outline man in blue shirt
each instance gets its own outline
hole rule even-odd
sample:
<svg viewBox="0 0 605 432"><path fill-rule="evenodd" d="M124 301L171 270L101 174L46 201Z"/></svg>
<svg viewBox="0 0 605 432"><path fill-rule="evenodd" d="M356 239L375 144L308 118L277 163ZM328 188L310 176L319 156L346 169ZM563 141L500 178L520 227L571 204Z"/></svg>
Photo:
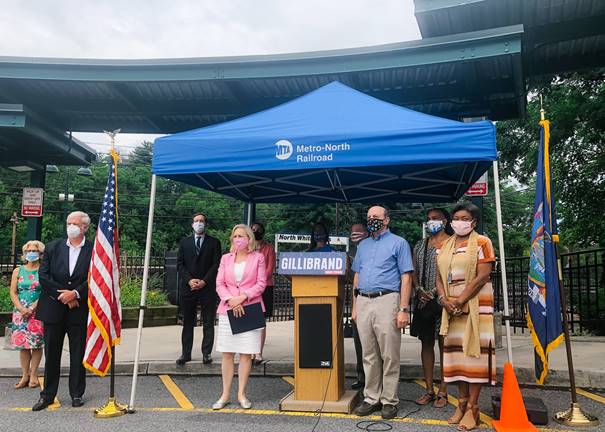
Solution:
<svg viewBox="0 0 605 432"><path fill-rule="evenodd" d="M388 210L378 205L368 209L367 220L367 228L371 235L360 243L352 267L355 273L353 285L359 295L353 301L352 317L356 322L363 351L363 363L365 375L364 400L355 410L356 415L365 416L382 408L381 414L383 419L391 419L397 415L398 393L398 384L400 372L400 355L401 333L410 321L409 305L411 290L411 277L413 266L410 248L406 240L401 237L391 233L388 227L390 220Z"/></svg>

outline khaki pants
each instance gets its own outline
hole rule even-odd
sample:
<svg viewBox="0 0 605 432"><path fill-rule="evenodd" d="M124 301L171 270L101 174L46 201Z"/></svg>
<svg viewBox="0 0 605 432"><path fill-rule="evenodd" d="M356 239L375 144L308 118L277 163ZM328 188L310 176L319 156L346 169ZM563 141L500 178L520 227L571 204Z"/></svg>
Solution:
<svg viewBox="0 0 605 432"><path fill-rule="evenodd" d="M398 405L398 384L400 373L400 358L401 330L396 327L396 316L398 311L400 296L396 293L372 298L368 298L360 295L356 299L357 325L363 352L363 364L365 375L364 402L375 404L379 402L383 404Z"/></svg>

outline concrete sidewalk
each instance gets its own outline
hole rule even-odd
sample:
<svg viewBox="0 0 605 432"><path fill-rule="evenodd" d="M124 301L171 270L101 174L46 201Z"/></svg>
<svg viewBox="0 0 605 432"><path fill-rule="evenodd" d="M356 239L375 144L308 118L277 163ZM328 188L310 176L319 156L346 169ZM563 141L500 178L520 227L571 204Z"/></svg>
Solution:
<svg viewBox="0 0 605 432"><path fill-rule="evenodd" d="M201 361L201 328L197 328L195 334L193 361L184 366L176 366L175 361L180 355L181 326L144 327L142 339L139 374L163 374L180 375L201 374L220 375L220 353L213 353L214 364L204 366ZM293 374L294 321L268 323L268 335L264 354L265 362L254 368L253 374L257 375L280 376ZM572 339L573 358L577 385L581 387L605 389L605 371L603 367L605 355L605 337L577 337ZM533 371L534 359L532 342L527 331L526 335L513 335L513 362L519 383L534 384ZM422 377L420 358L420 342L407 334L403 336L401 351L402 379L416 379ZM122 333L122 344L116 348L116 372L122 374L131 374L133 370L134 355L136 346L136 329L125 329ZM551 370L546 385L565 387L569 385L565 349L563 344L551 353L549 360ZM0 349L0 376L16 376L20 374L18 352ZM355 355L352 338L345 338L345 361L347 365L347 376L355 376ZM497 350L498 375L501 381L502 367L507 358L506 349L506 338L503 336L503 348ZM69 354L66 340L62 362L63 367L69 365Z"/></svg>

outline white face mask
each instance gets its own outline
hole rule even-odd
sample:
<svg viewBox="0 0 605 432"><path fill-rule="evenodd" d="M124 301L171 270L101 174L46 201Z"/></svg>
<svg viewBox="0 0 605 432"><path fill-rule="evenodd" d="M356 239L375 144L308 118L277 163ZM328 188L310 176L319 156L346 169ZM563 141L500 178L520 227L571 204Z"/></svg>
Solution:
<svg viewBox="0 0 605 432"><path fill-rule="evenodd" d="M81 234L81 230L79 226L74 224L68 224L66 230L68 238L73 239L73 238L77 238Z"/></svg>
<svg viewBox="0 0 605 432"><path fill-rule="evenodd" d="M204 232L205 228L205 223L203 222L194 222L192 225L192 226L194 230L197 234L201 234Z"/></svg>
<svg viewBox="0 0 605 432"><path fill-rule="evenodd" d="M472 221L453 220L455 221L452 221L451 225L455 232L458 236L465 236L467 235L473 230Z"/></svg>

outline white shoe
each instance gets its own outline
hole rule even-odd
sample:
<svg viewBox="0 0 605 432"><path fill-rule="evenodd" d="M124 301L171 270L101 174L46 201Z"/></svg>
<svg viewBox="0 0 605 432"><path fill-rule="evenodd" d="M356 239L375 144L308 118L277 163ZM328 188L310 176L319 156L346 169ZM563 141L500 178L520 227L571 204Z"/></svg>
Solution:
<svg viewBox="0 0 605 432"><path fill-rule="evenodd" d="M212 409L215 410L220 410L224 408L225 406L229 404L229 401L224 401L220 399L219 400L215 402L212 406Z"/></svg>
<svg viewBox="0 0 605 432"><path fill-rule="evenodd" d="M252 405L251 401L246 398L243 399L238 401L242 409L249 409L253 406Z"/></svg>

